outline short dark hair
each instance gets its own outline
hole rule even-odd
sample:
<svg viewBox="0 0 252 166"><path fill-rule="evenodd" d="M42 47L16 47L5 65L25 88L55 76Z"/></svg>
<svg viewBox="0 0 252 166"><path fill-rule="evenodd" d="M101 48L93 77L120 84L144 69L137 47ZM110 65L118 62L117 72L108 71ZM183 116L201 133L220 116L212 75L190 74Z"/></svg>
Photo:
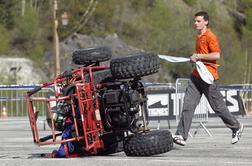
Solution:
<svg viewBox="0 0 252 166"><path fill-rule="evenodd" d="M201 12L197 12L195 15L195 17L199 16L203 16L203 18L206 22L207 20L209 24L209 17L208 13L204 11L199 11ZM207 25L208 25L208 24L207 23Z"/></svg>

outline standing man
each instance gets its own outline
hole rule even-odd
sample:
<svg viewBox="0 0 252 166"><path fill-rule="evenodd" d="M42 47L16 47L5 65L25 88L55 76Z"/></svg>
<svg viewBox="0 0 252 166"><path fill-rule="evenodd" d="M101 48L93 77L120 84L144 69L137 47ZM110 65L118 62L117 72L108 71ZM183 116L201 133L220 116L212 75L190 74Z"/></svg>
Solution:
<svg viewBox="0 0 252 166"><path fill-rule="evenodd" d="M232 130L232 138L231 143L234 144L238 142L241 136L243 129L243 125L239 123L235 117L230 113L224 101L219 89L218 82L219 77L217 68L218 66L216 62L220 57L220 48L218 40L216 35L208 28L209 21L209 17L208 12L202 11L195 14L195 28L198 32L196 40L196 52L190 58L192 63L195 63L197 61L202 61L205 65L214 78L214 84L209 84L205 83L200 77L198 71L197 73L196 67L193 71L185 94L182 115L175 134L173 138L174 143L184 146L186 145L186 142L191 125L193 116L195 109L199 102L203 93L205 95L210 105L216 114L222 119L226 126Z"/></svg>

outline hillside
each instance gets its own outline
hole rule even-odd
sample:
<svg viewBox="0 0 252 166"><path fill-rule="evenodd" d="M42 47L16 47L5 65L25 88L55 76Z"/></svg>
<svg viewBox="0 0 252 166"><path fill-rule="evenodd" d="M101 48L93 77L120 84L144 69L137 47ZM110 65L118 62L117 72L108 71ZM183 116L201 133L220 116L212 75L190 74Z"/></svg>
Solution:
<svg viewBox="0 0 252 166"><path fill-rule="evenodd" d="M59 3L58 15L66 11L69 16L69 24L65 26L60 25L58 30L60 38L62 70L71 66L71 53L74 49L107 45L111 47L115 56L122 56L139 51L149 51L157 53L178 56L190 56L194 51L196 33L193 28L193 19L194 13L200 10L205 10L209 12L210 16L210 27L219 37L222 51L219 71L222 84L246 83L251 81L251 69L252 59L251 55L252 35L252 0L246 0L167 0L91 0L87 1L81 0L70 1L66 0L61 0ZM32 59L42 68L48 77L53 77L54 61L53 51L52 20L52 5L51 1L43 0L39 1L35 0L11 0L9 1L0 1L0 32L0 54L15 55ZM174 82L177 77L188 77L191 70L191 64L172 64L162 61L162 66L158 74L146 78L147 81L162 82ZM76 34L82 40L74 41Z"/></svg>

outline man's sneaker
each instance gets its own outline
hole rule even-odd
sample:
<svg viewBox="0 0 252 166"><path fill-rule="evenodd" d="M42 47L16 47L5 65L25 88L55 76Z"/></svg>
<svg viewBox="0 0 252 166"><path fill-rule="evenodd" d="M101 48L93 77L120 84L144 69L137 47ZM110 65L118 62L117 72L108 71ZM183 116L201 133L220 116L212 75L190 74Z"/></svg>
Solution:
<svg viewBox="0 0 252 166"><path fill-rule="evenodd" d="M184 146L186 145L186 141L184 139L181 135L172 135L173 139L173 142L179 145Z"/></svg>
<svg viewBox="0 0 252 166"><path fill-rule="evenodd" d="M240 128L236 131L233 131L232 136L232 138L231 143L234 144L238 142L240 140L242 132L243 132L243 124L240 124Z"/></svg>

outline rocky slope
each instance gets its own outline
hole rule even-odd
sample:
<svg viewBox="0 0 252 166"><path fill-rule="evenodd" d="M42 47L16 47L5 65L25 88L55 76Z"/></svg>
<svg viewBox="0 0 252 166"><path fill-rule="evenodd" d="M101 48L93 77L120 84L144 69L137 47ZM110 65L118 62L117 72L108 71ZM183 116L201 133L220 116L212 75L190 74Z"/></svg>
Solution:
<svg viewBox="0 0 252 166"><path fill-rule="evenodd" d="M37 67L35 63L32 61L26 58L8 57L0 57L0 63L1 61L0 70L0 74L1 72L0 78L2 83L7 84L36 84L41 83L45 80L47 79L43 71Z"/></svg>

